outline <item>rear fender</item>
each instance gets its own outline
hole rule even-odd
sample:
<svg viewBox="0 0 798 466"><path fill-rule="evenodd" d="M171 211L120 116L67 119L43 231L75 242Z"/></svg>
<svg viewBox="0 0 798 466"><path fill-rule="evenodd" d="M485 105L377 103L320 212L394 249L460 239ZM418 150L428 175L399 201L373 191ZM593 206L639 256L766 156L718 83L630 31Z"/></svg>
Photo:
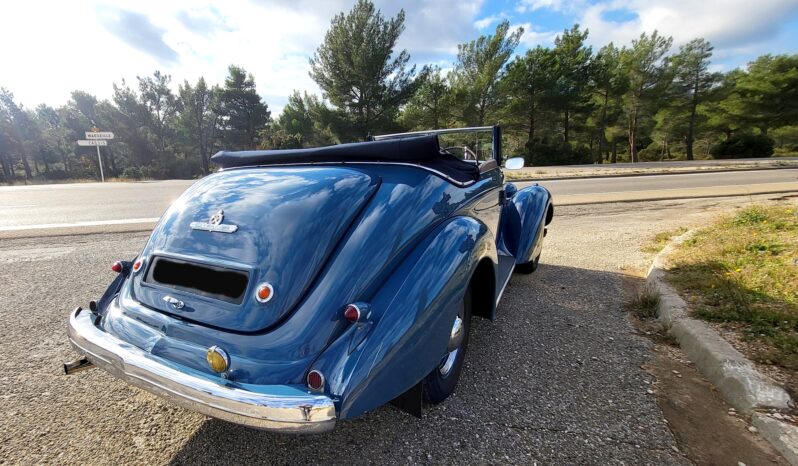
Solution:
<svg viewBox="0 0 798 466"><path fill-rule="evenodd" d="M521 264L529 262L535 258L541 252L544 228L547 222L548 211L551 207L551 195L543 186L533 185L519 190L503 208L500 230L500 243L516 260L516 264Z"/></svg>
<svg viewBox="0 0 798 466"><path fill-rule="evenodd" d="M473 272L482 258L488 257L496 264L496 248L491 234L484 224L470 217L455 217L437 229L415 249L392 275L371 302L371 315L365 322L352 324L311 366L326 375L331 396L338 401L340 418L352 418L387 403L415 385L437 366L445 353L453 320Z"/></svg>

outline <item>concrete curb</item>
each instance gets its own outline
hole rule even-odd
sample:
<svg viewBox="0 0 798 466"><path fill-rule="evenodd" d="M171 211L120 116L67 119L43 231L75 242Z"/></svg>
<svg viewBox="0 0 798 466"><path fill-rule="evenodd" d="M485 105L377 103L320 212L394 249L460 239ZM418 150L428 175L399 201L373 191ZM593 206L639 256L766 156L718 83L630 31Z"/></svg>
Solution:
<svg viewBox="0 0 798 466"><path fill-rule="evenodd" d="M759 433L779 451L791 465L798 465L798 427L792 424L781 421L762 413L754 413L752 417L752 425L758 429Z"/></svg>
<svg viewBox="0 0 798 466"><path fill-rule="evenodd" d="M686 303L666 280L667 256L678 246L693 236L694 231L690 231L672 240L657 256L648 271L647 285L660 293L659 319L668 327L671 334L676 337L685 353L720 391L729 403L739 411L749 413L756 409L787 409L793 404L790 395L770 379L757 371L754 365L704 322L688 317Z"/></svg>
<svg viewBox="0 0 798 466"><path fill-rule="evenodd" d="M646 282L648 288L660 294L660 302L658 312L659 319L672 335L676 338L685 354L718 389L725 399L740 412L752 415L752 423L770 443L793 465L798 466L798 427L754 411L767 409L784 410L794 406L790 395L771 379L757 371L753 364L704 322L689 317L687 304L665 278L668 267L667 257L680 245L692 237L697 230L692 230L675 238L657 255L648 271Z"/></svg>

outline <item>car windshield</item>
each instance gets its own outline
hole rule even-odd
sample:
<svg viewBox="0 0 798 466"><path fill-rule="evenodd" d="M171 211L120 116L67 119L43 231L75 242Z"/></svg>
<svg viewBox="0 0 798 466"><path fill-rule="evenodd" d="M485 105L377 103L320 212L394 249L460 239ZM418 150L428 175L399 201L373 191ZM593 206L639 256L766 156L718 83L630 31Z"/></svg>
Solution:
<svg viewBox="0 0 798 466"><path fill-rule="evenodd" d="M491 134L482 132L476 132L472 133L439 134L439 143L441 148L462 160L478 164L490 160L494 158L493 150L493 146Z"/></svg>

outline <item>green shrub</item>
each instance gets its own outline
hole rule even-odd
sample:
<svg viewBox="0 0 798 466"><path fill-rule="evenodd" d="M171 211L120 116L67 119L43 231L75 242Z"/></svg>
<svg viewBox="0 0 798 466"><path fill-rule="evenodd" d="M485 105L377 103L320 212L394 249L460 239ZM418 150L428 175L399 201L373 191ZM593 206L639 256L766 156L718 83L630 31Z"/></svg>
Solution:
<svg viewBox="0 0 798 466"><path fill-rule="evenodd" d="M588 164L592 162L591 152L587 146L567 145L560 143L551 143L545 140L537 140L526 144L524 158L528 165L537 166L567 165L574 164Z"/></svg>
<svg viewBox="0 0 798 466"><path fill-rule="evenodd" d="M133 167L128 167L124 169L119 178L126 179L139 180L143 178L142 172L140 168L135 166L131 166Z"/></svg>
<svg viewBox="0 0 798 466"><path fill-rule="evenodd" d="M713 158L718 159L749 158L761 158L773 156L775 142L770 138L765 135L755 135L745 134L738 136L734 136L715 145L711 151Z"/></svg>

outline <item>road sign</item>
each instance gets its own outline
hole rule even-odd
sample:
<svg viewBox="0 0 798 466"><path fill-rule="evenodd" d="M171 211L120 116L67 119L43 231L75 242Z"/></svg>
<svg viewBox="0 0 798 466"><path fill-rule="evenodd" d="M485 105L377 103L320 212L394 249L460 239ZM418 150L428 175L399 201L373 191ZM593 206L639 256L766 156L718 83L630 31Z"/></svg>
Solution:
<svg viewBox="0 0 798 466"><path fill-rule="evenodd" d="M85 135L86 139L102 140L107 139L114 139L114 134L111 132L85 132Z"/></svg>
<svg viewBox="0 0 798 466"><path fill-rule="evenodd" d="M95 139L91 140L78 140L77 143L80 146L107 146L108 144L107 140L99 139Z"/></svg>

